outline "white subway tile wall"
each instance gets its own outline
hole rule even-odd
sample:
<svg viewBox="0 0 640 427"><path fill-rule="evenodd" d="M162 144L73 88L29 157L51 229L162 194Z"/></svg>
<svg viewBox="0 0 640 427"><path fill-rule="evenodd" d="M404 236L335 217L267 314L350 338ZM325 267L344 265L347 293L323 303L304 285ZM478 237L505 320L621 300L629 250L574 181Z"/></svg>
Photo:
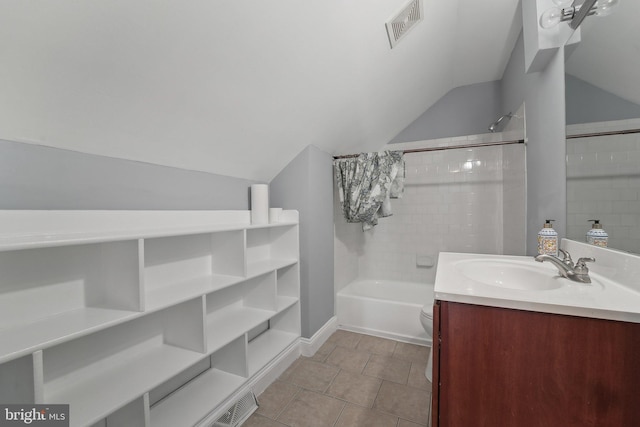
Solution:
<svg viewBox="0 0 640 427"><path fill-rule="evenodd" d="M336 291L356 278L388 279L434 283L436 267L417 267L416 256L427 255L436 262L440 251L499 254L503 253L504 239L503 212L510 212L509 233L521 233L521 237L508 236L524 248L524 146L518 145L446 150L405 155L406 165L405 193L402 198L392 200L393 216L380 219L379 224L370 231L362 232L360 224L347 224L342 216L337 198L335 214L335 241ZM385 148L392 149L407 149L411 147L442 146L501 140L505 137L497 133L452 139L446 139L394 145ZM504 159L508 159L507 174ZM505 183L505 174L511 182ZM518 218L511 212L518 212Z"/></svg>
<svg viewBox="0 0 640 427"><path fill-rule="evenodd" d="M570 139L567 140L567 205L568 221L567 234L570 239L584 241L586 233L591 227L588 220L599 219L609 235L609 247L640 253L640 134L627 134ZM640 128L640 119L617 121L568 126L568 134L573 135L596 132L635 129Z"/></svg>

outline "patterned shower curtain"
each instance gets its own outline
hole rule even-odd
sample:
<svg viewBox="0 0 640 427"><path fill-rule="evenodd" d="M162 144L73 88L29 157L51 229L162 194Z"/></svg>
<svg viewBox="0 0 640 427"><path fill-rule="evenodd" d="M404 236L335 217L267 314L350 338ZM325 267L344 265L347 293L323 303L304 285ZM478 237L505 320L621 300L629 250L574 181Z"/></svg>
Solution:
<svg viewBox="0 0 640 427"><path fill-rule="evenodd" d="M385 151L372 153L362 153L356 158L336 159L334 163L336 179L342 210L346 220L351 223L362 222L363 231L370 229L378 223L378 217L391 216L390 198L400 198L404 190L405 167L403 151Z"/></svg>

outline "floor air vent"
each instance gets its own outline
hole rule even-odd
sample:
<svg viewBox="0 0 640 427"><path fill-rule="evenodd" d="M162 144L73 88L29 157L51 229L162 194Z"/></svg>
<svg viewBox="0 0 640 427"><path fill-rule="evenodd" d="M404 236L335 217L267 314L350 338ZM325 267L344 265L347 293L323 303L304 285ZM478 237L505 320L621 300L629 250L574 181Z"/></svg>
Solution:
<svg viewBox="0 0 640 427"><path fill-rule="evenodd" d="M240 425L258 408L256 396L250 391L231 407L217 420L212 425L212 427L235 427Z"/></svg>
<svg viewBox="0 0 640 427"><path fill-rule="evenodd" d="M401 39L418 23L422 20L423 14L421 0L412 0L394 17L386 23L386 27L391 47L394 48Z"/></svg>

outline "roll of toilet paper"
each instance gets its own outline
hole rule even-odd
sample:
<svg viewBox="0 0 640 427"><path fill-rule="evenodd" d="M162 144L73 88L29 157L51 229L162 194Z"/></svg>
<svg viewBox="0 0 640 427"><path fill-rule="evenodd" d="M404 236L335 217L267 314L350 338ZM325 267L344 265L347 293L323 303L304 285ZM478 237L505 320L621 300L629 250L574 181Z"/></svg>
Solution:
<svg viewBox="0 0 640 427"><path fill-rule="evenodd" d="M251 224L267 224L269 221L269 207L268 184L255 184L251 186Z"/></svg>
<svg viewBox="0 0 640 427"><path fill-rule="evenodd" d="M283 209L281 208L270 208L269 211L269 222L272 223L276 223L280 222L281 212L282 214Z"/></svg>

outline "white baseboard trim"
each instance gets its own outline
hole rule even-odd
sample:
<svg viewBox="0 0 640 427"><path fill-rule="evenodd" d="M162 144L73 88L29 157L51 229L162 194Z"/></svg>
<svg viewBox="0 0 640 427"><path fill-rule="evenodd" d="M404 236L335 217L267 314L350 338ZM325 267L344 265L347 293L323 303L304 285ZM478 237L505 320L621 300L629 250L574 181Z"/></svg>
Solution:
<svg viewBox="0 0 640 427"><path fill-rule="evenodd" d="M338 325L338 320L336 316L332 316L311 338L300 338L300 351L303 356L308 357L313 356L316 352L336 330Z"/></svg>
<svg viewBox="0 0 640 427"><path fill-rule="evenodd" d="M244 395L252 390L257 397L260 394L284 372L300 355L300 344L299 339L294 342L286 349L253 376L213 411L198 423L197 427L209 426L221 416Z"/></svg>
<svg viewBox="0 0 640 427"><path fill-rule="evenodd" d="M264 390L283 374L285 370L295 362L300 357L299 339L275 359L256 374L251 382L250 387L256 396L260 395Z"/></svg>

